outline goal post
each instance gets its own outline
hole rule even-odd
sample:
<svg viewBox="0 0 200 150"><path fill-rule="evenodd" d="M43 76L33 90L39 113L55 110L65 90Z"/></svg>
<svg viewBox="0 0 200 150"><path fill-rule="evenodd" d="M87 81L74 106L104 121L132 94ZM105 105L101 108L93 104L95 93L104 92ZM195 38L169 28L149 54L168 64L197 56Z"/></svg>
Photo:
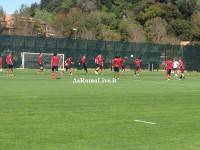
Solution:
<svg viewBox="0 0 200 150"><path fill-rule="evenodd" d="M37 69L39 67L38 64L38 57L40 53L26 52L22 52L21 55L22 62L21 67L23 69L27 68L30 69ZM50 69L51 67L51 58L53 55L53 53L42 53L43 63L44 68L46 69ZM59 70L63 70L64 68L64 54L57 54L60 58Z"/></svg>

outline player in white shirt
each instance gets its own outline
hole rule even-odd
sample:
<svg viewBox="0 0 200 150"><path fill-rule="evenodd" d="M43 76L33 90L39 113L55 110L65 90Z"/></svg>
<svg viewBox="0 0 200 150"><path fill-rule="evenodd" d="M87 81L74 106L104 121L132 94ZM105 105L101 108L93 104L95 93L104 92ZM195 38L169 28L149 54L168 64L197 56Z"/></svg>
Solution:
<svg viewBox="0 0 200 150"><path fill-rule="evenodd" d="M173 62L173 68L174 74L177 78L178 77L178 73L177 70L178 72L179 63L175 58Z"/></svg>

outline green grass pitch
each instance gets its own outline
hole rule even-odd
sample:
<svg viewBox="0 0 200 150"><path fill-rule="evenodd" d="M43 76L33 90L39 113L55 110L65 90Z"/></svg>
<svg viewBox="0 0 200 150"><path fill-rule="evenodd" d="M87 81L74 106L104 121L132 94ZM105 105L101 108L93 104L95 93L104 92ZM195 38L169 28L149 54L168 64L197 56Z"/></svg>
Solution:
<svg viewBox="0 0 200 150"><path fill-rule="evenodd" d="M186 73L186 80L180 80L173 79L167 82L163 72L142 72L141 78L134 78L131 72L127 72L114 84L73 84L73 78L92 78L103 77L110 80L114 74L107 70L102 76L96 76L92 69L87 76L83 71L76 71L74 75L70 77L65 75L61 79L55 80L50 80L50 72L46 71L43 75L37 75L35 70L15 70L16 77L6 77L4 72L0 72L0 149L3 150L200 150L200 144L200 74L193 72ZM141 120L155 123L157 124L151 124L139 122L133 120Z"/></svg>

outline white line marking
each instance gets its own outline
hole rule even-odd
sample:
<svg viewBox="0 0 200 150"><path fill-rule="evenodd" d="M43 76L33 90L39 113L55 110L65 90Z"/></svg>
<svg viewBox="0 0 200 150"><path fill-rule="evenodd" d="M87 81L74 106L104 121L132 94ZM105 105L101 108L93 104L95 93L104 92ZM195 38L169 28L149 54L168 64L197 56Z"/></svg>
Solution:
<svg viewBox="0 0 200 150"><path fill-rule="evenodd" d="M39 97L37 96L33 96L29 95L31 96L21 96L22 99L35 99Z"/></svg>
<svg viewBox="0 0 200 150"><path fill-rule="evenodd" d="M152 125L157 123L151 122L140 120L133 120L136 122L144 123L148 124L152 124Z"/></svg>

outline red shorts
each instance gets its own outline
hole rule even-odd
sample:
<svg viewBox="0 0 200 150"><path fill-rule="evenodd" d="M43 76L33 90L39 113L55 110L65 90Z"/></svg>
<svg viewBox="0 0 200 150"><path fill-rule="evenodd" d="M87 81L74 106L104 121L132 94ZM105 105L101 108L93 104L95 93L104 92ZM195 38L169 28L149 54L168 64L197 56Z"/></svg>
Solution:
<svg viewBox="0 0 200 150"><path fill-rule="evenodd" d="M135 66L135 68L137 71L140 70L141 67L139 66Z"/></svg>
<svg viewBox="0 0 200 150"><path fill-rule="evenodd" d="M166 72L167 70L167 75L171 75L171 69L167 69Z"/></svg>
<svg viewBox="0 0 200 150"><path fill-rule="evenodd" d="M66 71L69 69L71 69L71 66L70 65L66 65L65 67Z"/></svg>
<svg viewBox="0 0 200 150"><path fill-rule="evenodd" d="M96 67L101 69L102 71L103 67L101 64L100 64L96 64Z"/></svg>

